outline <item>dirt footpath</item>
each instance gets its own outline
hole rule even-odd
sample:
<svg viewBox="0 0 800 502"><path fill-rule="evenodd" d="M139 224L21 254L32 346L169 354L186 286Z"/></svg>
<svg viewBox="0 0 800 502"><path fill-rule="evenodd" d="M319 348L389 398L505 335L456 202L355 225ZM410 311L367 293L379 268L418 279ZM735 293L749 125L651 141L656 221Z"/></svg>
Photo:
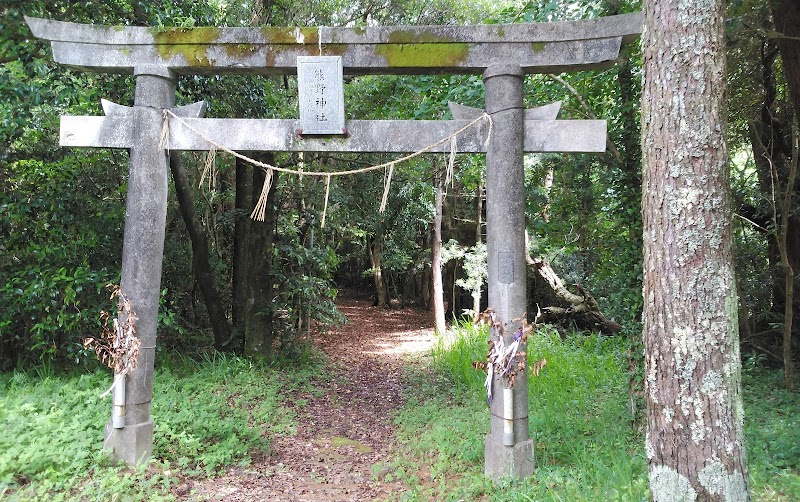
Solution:
<svg viewBox="0 0 800 502"><path fill-rule="evenodd" d="M232 468L218 478L194 482L179 494L182 500L214 500L237 501L271 500L278 501L347 501L382 500L403 491L402 485L377 481L381 462L387 461L394 441L393 415L403 404L402 360L429 351L433 338L431 313L424 310L374 307L368 300L344 297L337 303L350 322L338 329L316 336L315 343L328 357L330 365L325 381L315 382L323 393L297 395L295 399L305 400L308 404L298 408L297 435L273 438L271 454L265 458L254 458L251 466Z"/></svg>

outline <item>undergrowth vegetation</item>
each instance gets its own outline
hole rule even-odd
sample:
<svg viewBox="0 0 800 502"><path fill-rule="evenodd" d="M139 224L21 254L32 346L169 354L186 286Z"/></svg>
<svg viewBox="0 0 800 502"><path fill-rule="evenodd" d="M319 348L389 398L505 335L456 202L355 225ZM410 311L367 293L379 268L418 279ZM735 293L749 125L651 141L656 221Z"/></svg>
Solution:
<svg viewBox="0 0 800 502"><path fill-rule="evenodd" d="M483 384L485 374L472 368L472 362L486 358L486 331L462 324L438 339L429 366L409 364L407 405L395 418L399 451L392 461L374 468L376 480L403 483L407 488L401 500L574 501L646 501L648 492L643 432L631 415L627 374L629 338L571 334L565 337L550 328L540 328L531 338L528 349L529 361L548 360L542 372L529 380L530 430L535 446L536 474L524 481L493 483L483 476L484 441L490 419ZM14 372L0 375L0 500L170 500L187 478L208 477L231 465L247 465L256 454L268 452L273 435L294 433L293 409L283 405L289 393L307 387L312 376L320 374L321 362L312 359L300 365L270 365L233 356L211 355L198 361L162 354L155 377L153 412L156 424L153 460L136 471L114 465L102 451L102 429L109 416L109 402L98 397L111 382L104 370L85 374L55 375L51 373ZM743 383L748 454L754 501L800 501L800 395L782 391L782 373L765 368L764 362L745 357Z"/></svg>
<svg viewBox="0 0 800 502"><path fill-rule="evenodd" d="M402 452L389 467L387 478L404 480L409 488L404 500L470 500L476 498L503 501L563 500L644 501L649 497L643 432L632 416L628 391L628 352L630 344L628 338L573 334L563 337L549 327L539 328L527 346L529 362L547 358L546 368L529 380L530 430L534 442L536 473L524 481L493 484L483 477L483 447L490 417L483 383L486 374L472 369L472 362L486 359L487 332L469 325L461 325L439 338L432 357L433 378L426 372L412 375L409 401L396 420ZM754 500L800 501L800 415L800 396L780 390L781 372L758 370L759 364L745 365L744 385L747 441Z"/></svg>
<svg viewBox="0 0 800 502"><path fill-rule="evenodd" d="M103 427L110 414L110 401L98 397L111 384L110 374L99 370L91 374L59 376L17 372L0 375L0 422L4 430L0 438L0 500L158 500L171 498L170 489L188 477L208 476L229 465L250 463L252 454L269 451L271 435L293 432L292 409L283 406L283 394L307 385L311 374L319 370L319 363L305 364L303 368L285 371L278 365L271 366L242 358L217 354L195 361L177 356L166 357L157 364L152 412L155 422L153 461L135 471L114 465L102 451Z"/></svg>

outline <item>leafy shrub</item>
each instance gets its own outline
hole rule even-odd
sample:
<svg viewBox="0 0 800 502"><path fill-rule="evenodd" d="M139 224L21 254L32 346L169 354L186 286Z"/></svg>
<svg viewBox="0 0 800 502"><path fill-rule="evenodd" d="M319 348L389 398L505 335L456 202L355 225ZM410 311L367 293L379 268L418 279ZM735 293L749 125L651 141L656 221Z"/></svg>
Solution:
<svg viewBox="0 0 800 502"><path fill-rule="evenodd" d="M53 162L26 160L13 163L13 174L0 188L4 189L0 194L0 365L6 367L28 364L84 364L91 360L81 344L83 338L98 331L99 310L107 307L107 296L103 289L106 284L117 281L117 275L109 265L119 261L123 209L107 197L101 186L91 180L91 171L84 162L103 162L103 155L71 157Z"/></svg>

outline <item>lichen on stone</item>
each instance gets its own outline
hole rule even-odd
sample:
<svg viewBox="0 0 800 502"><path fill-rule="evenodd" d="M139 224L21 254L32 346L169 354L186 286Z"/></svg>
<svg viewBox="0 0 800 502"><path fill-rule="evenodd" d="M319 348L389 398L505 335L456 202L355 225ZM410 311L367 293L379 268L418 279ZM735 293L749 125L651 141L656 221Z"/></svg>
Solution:
<svg viewBox="0 0 800 502"><path fill-rule="evenodd" d="M319 27L297 27L293 28L287 27L264 27L259 30L265 42L271 44L317 44L319 41Z"/></svg>
<svg viewBox="0 0 800 502"><path fill-rule="evenodd" d="M210 62L207 53L210 45L218 41L220 34L220 28L214 27L200 27L191 29L173 28L152 28L151 30L158 53L164 61L177 56L183 56L189 66L210 66Z"/></svg>

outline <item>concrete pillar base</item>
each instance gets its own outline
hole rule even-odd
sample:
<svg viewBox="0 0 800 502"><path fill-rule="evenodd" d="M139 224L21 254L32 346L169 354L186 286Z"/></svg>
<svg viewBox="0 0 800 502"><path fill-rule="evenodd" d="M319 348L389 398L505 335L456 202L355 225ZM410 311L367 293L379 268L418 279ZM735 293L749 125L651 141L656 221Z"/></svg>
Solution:
<svg viewBox="0 0 800 502"><path fill-rule="evenodd" d="M128 425L121 429L114 429L110 421L106 424L105 431L104 449L111 453L114 458L123 461L130 466L135 466L145 463L150 457L152 453L154 423L151 417L151 419L143 423Z"/></svg>
<svg viewBox="0 0 800 502"><path fill-rule="evenodd" d="M529 439L513 446L506 446L495 441L491 434L486 436L485 447L485 475L494 480L499 480L503 478L522 479L532 475L534 471L534 455L533 440Z"/></svg>

